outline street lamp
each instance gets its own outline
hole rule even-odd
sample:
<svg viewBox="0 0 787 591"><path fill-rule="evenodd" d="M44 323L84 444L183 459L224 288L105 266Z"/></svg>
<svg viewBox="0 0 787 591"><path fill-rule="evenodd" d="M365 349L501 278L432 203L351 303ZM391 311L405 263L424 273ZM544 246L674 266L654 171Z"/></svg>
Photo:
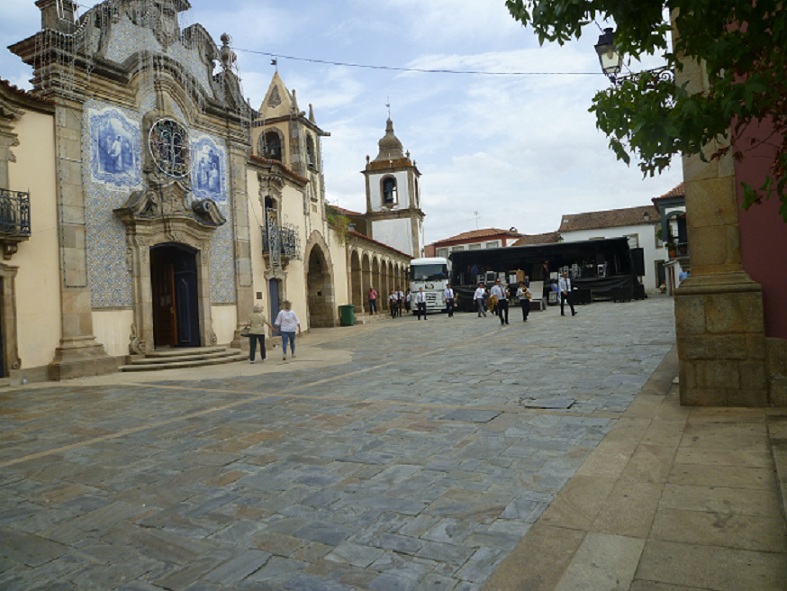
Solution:
<svg viewBox="0 0 787 591"><path fill-rule="evenodd" d="M612 28L605 28L603 34L599 36L598 43L594 46L598 56L602 71L613 84L620 85L626 81L637 81L644 75L646 84L651 85L659 81L666 81L674 79L672 70L665 66L623 76L619 75L622 69L623 57L617 49L614 43L614 32Z"/></svg>
<svg viewBox="0 0 787 591"><path fill-rule="evenodd" d="M595 47L603 73L614 83L622 68L623 57L617 50L614 44L614 32L612 28L605 28L603 33L599 37L598 41Z"/></svg>

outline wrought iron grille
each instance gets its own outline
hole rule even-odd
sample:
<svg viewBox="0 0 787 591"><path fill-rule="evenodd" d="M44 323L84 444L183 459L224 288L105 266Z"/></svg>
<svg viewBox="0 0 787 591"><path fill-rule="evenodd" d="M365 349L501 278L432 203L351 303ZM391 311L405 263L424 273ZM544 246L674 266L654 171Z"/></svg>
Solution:
<svg viewBox="0 0 787 591"><path fill-rule="evenodd" d="M30 206L29 193L9 190L0 188L0 234L19 236L30 236L31 231L30 220Z"/></svg>
<svg viewBox="0 0 787 591"><path fill-rule="evenodd" d="M275 214L269 214L266 218L267 223L266 227L261 227L262 235L263 254L270 256L271 267L280 265L282 259L289 260L301 258L300 251L300 238L297 228L288 224L283 224L275 223Z"/></svg>
<svg viewBox="0 0 787 591"><path fill-rule="evenodd" d="M190 168L190 158L188 134L184 127L172 119L160 119L152 127L149 133L149 151L155 163L161 171L171 177L182 178L188 175Z"/></svg>

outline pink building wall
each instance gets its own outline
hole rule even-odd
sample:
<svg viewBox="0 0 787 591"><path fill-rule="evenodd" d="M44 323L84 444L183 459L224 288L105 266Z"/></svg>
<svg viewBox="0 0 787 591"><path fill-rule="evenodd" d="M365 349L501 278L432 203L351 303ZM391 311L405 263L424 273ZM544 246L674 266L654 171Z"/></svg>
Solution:
<svg viewBox="0 0 787 591"><path fill-rule="evenodd" d="M763 291L766 336L787 339L787 223L779 215L780 202L777 196L750 207L748 211L741 210L739 216L743 267L753 280L762 285ZM772 146L750 150L750 139L756 136L767 137L770 125L761 124L758 129L752 126L735 143L735 147L744 152L744 160L734 163L739 203L743 203L741 181L758 188L767 173L775 151Z"/></svg>

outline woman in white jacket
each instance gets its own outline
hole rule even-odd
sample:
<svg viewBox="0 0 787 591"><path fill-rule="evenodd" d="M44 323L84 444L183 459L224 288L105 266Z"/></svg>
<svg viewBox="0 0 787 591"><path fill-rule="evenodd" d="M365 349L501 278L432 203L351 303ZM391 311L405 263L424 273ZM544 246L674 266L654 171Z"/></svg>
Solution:
<svg viewBox="0 0 787 591"><path fill-rule="evenodd" d="M288 340L290 343L291 356L295 358L295 332L301 333L301 327L300 322L295 312L291 310L291 304L288 300L282 301L282 310L280 310L274 323L278 328L282 337L282 348L283 360L286 360L287 346Z"/></svg>

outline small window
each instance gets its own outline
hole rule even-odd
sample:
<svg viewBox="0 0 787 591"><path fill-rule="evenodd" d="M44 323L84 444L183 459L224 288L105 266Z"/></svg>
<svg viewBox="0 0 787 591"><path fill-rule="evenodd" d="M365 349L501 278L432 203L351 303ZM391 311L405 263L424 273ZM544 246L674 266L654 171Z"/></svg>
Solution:
<svg viewBox="0 0 787 591"><path fill-rule="evenodd" d="M497 241L491 241L486 243L486 248L496 248L500 246L499 242Z"/></svg>
<svg viewBox="0 0 787 591"><path fill-rule="evenodd" d="M448 248L438 248L436 253L438 257L448 258L449 250Z"/></svg>
<svg viewBox="0 0 787 591"><path fill-rule="evenodd" d="M385 177L382 182L383 200L383 204L387 206L395 205L398 201L398 193L396 179L392 177Z"/></svg>
<svg viewBox="0 0 787 591"><path fill-rule="evenodd" d="M476 244L470 244L469 246L469 250L477 250L482 248L482 244L478 243L474 243Z"/></svg>
<svg viewBox="0 0 787 591"><path fill-rule="evenodd" d="M458 246L454 246L451 248L452 252L457 251L461 251L465 250L464 245L456 245Z"/></svg>

